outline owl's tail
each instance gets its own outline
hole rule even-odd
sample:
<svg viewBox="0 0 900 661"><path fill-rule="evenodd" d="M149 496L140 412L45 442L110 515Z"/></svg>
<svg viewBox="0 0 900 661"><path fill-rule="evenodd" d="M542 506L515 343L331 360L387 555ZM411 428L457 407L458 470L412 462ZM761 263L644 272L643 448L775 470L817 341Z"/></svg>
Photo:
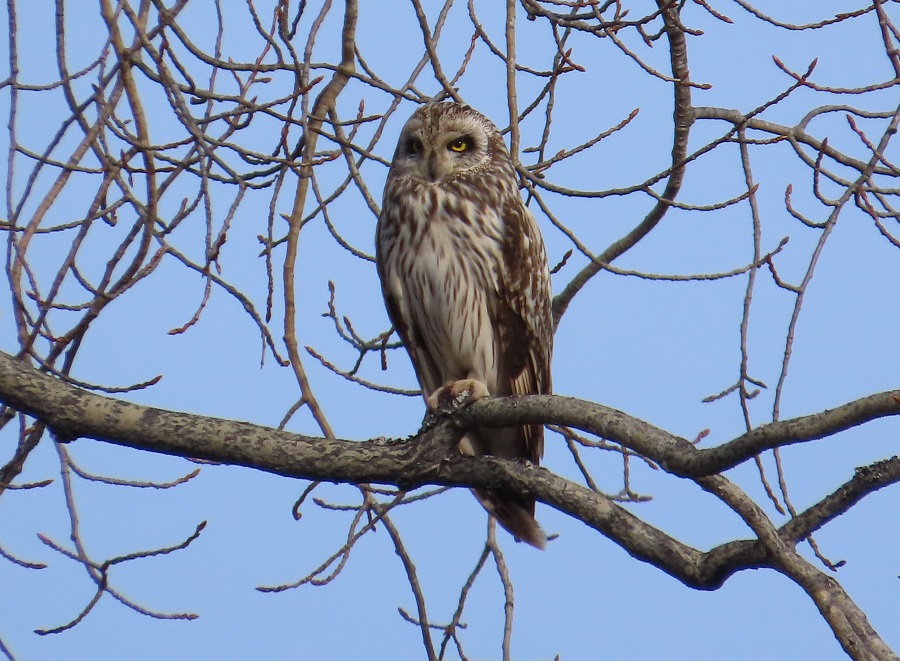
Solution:
<svg viewBox="0 0 900 661"><path fill-rule="evenodd" d="M503 527L519 541L525 542L536 548L543 550L546 546L547 536L534 517L535 507L535 499L526 499L507 493L494 490L472 489L473 493L482 505L498 522Z"/></svg>

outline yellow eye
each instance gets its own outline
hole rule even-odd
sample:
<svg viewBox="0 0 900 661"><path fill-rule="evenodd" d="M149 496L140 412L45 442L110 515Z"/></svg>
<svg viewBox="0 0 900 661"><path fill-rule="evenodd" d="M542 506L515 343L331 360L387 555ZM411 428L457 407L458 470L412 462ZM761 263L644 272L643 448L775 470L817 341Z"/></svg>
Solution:
<svg viewBox="0 0 900 661"><path fill-rule="evenodd" d="M448 144L448 149L456 153L463 153L467 151L470 146L470 142L469 138L465 137L461 137L453 141Z"/></svg>

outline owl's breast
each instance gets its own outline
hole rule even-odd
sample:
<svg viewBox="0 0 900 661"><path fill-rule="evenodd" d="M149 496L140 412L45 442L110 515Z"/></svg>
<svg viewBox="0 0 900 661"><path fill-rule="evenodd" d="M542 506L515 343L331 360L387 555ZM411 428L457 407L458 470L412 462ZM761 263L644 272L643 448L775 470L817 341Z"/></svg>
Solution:
<svg viewBox="0 0 900 661"><path fill-rule="evenodd" d="M385 283L398 304L403 323L413 329L437 368L437 383L422 383L423 389L433 389L452 379L477 378L493 390L496 380L497 365L495 329L492 320L493 301L497 294L498 270L502 261L502 221L496 213L480 209L477 205L439 191L423 195L422 204L405 206L404 214L391 213L392 221L381 233L391 233L390 250L382 246L380 255Z"/></svg>

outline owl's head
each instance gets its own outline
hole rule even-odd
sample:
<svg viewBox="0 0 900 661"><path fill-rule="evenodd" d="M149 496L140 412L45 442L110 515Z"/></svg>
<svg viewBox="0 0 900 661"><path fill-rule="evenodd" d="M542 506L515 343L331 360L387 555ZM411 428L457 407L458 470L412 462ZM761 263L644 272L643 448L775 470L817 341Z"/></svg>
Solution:
<svg viewBox="0 0 900 661"><path fill-rule="evenodd" d="M496 126L482 114L465 105L449 102L424 104L418 108L404 126L392 161L391 176L413 178L425 184L440 184L467 174L475 174L488 167L495 160L509 162L508 152Z"/></svg>

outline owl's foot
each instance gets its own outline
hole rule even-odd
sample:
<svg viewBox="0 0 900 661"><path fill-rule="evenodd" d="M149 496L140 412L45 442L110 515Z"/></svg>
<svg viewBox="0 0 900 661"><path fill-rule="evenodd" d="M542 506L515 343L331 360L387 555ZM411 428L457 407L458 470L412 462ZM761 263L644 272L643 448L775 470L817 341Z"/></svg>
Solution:
<svg viewBox="0 0 900 661"><path fill-rule="evenodd" d="M489 396L488 390L485 384L473 379L464 379L453 381L438 389L425 400L429 411L449 413L469 405L482 398Z"/></svg>

